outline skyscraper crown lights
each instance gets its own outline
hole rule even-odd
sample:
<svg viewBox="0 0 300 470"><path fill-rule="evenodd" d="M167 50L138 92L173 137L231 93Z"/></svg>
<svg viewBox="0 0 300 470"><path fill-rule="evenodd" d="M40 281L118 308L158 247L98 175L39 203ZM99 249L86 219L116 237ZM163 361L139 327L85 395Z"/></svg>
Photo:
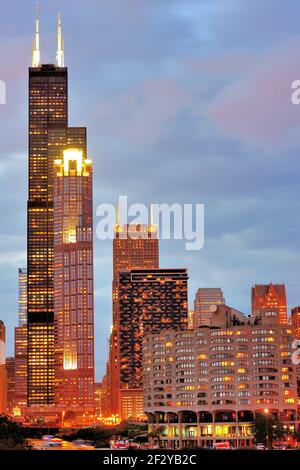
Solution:
<svg viewBox="0 0 300 470"><path fill-rule="evenodd" d="M39 9L39 3L37 2L36 12L35 29L35 37L33 42L32 55L32 68L39 68L41 65L41 60L40 37L40 32ZM62 32L61 14L58 14L58 21L57 38L56 67L64 67L64 38Z"/></svg>

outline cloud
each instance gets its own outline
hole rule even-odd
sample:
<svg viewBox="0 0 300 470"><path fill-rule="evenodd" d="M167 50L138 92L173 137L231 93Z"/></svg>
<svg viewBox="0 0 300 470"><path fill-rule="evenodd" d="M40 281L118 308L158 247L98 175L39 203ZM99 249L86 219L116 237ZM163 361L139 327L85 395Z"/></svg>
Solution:
<svg viewBox="0 0 300 470"><path fill-rule="evenodd" d="M299 1L291 0L288 6L280 0L200 0L75 0L44 0L41 5L42 59L54 61L56 42L56 12L62 10L66 49L66 61L69 70L70 125L86 125L88 129L89 153L94 162L94 205L104 202L115 202L120 194L128 194L130 202L204 202L206 209L206 243L202 252L185 253L183 241L160 243L161 265L165 267L188 267L190 276L190 302L199 286L222 286L228 303L244 311L249 311L250 287L253 282L286 281L289 304L299 303L299 196L299 108L290 106L290 82L299 77ZM0 19L0 53L2 64L0 78L7 80L8 104L0 108L0 211L1 215L0 246L0 276L1 319L7 323L9 351L13 349L13 327L17 322L17 264L24 265L26 245L27 156L27 67L30 61L34 24L34 3L31 8L25 0L14 0L5 6L5 12ZM111 320L112 241L101 242L95 237L95 322L97 377L101 376L107 356L107 344Z"/></svg>
<svg viewBox="0 0 300 470"><path fill-rule="evenodd" d="M230 137L244 139L248 141L276 145L283 140L288 139L290 131L299 126L300 122L300 110L291 103L291 85L294 80L299 78L300 62L298 58L298 53L300 46L300 36L290 38L271 50L259 55L259 59L251 65L246 73L239 75L234 83L226 87L217 95L208 106L208 114L214 121L219 130Z"/></svg>
<svg viewBox="0 0 300 470"><path fill-rule="evenodd" d="M14 267L16 268L20 266L24 266L26 263L27 256L26 252L20 252L12 251L14 252L9 252L5 251L7 252L0 252L0 265L5 265L5 266L9 265Z"/></svg>
<svg viewBox="0 0 300 470"><path fill-rule="evenodd" d="M126 93L97 104L96 116L99 120L102 130L106 128L111 134L129 141L131 144L140 146L143 145L147 147L157 143L169 130L174 120L182 115L191 102L192 98L188 91L173 79L158 79L144 81L140 86Z"/></svg>

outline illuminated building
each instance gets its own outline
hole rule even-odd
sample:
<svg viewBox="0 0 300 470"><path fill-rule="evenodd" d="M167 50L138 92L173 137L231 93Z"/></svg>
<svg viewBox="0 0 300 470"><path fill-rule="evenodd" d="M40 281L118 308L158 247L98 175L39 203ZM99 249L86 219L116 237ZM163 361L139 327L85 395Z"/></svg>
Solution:
<svg viewBox="0 0 300 470"><path fill-rule="evenodd" d="M158 269L159 265L159 247L157 229L153 224L148 225L142 224L121 226L118 222L115 227L115 231L113 243L113 281L112 285L113 297L113 325L109 343L109 357L107 373L107 379L109 386L109 399L105 407L105 413L109 415L120 415L120 365L119 356L118 333L120 326L120 319L118 299L119 297L119 275L121 271L136 269Z"/></svg>
<svg viewBox="0 0 300 470"><path fill-rule="evenodd" d="M111 389L110 366L110 357L106 363L106 371L102 379L101 405L102 418L108 418L112 415L111 410ZM95 406L97 406L96 403Z"/></svg>
<svg viewBox="0 0 300 470"><path fill-rule="evenodd" d="M189 309L188 312L188 329L193 329L194 327L194 310Z"/></svg>
<svg viewBox="0 0 300 470"><path fill-rule="evenodd" d="M27 270L25 269L19 268L18 272L19 290L18 307L19 305L18 318L18 327L15 328L15 336L14 340L15 352L15 396L14 405L20 409L20 412L26 406L27 402Z"/></svg>
<svg viewBox="0 0 300 470"><path fill-rule="evenodd" d="M287 323L287 306L285 284L272 284L272 283L268 285L256 285L252 287L251 304L252 312L251 310L252 316L260 317L262 310L267 312L270 311L270 315L276 316L279 324L284 325Z"/></svg>
<svg viewBox="0 0 300 470"><path fill-rule="evenodd" d="M93 289L93 229L92 196L92 162L86 157L86 147L84 143L82 148L70 148L64 150L63 159L55 161L54 196L54 300L55 322L55 401L62 408L79 412L89 409L93 411L94 403L94 312Z"/></svg>
<svg viewBox="0 0 300 470"><path fill-rule="evenodd" d="M279 325L276 318L269 316L264 317L258 326L255 320L244 317L234 309L224 308L221 304L212 315L212 327L203 326L190 331L164 330L157 334L150 334L145 337L143 347L144 403L149 425L148 432L161 435L158 440L160 446L169 448L188 447L203 447L217 442L228 441L235 446L246 446L254 443L253 427L255 414L263 414L265 409L286 426L298 428L297 377L296 365L292 364L292 329L287 325Z"/></svg>
<svg viewBox="0 0 300 470"><path fill-rule="evenodd" d="M7 381L6 364L5 345L6 340L5 331L5 327L4 323L0 319L0 414L5 413L6 413L7 409Z"/></svg>
<svg viewBox="0 0 300 470"><path fill-rule="evenodd" d="M194 304L194 328L203 325L211 325L212 310L216 305L225 304L225 299L222 290L219 288L199 288L196 293Z"/></svg>
<svg viewBox="0 0 300 470"><path fill-rule="evenodd" d="M294 307L291 311L292 326L294 334L294 338L300 340L300 307L298 306L296 307Z"/></svg>
<svg viewBox="0 0 300 470"><path fill-rule="evenodd" d="M12 411L14 406L15 394L15 362L14 357L7 357L6 360L6 366L7 388L7 410L10 414Z"/></svg>
<svg viewBox="0 0 300 470"><path fill-rule="evenodd" d="M32 58L32 66L29 70L29 185L28 208L28 263L27 267L28 285L28 406L54 404L54 301L53 268L53 165L55 156L49 151L51 140L51 129L54 135L66 129L68 125L67 99L68 95L68 78L67 69L58 64L42 65L41 60L39 33L39 18L36 18L36 32Z"/></svg>
<svg viewBox="0 0 300 470"><path fill-rule="evenodd" d="M19 268L18 273L18 280L19 290L18 305L19 309L18 314L18 326L21 327L27 324L27 270L22 268Z"/></svg>
<svg viewBox="0 0 300 470"><path fill-rule="evenodd" d="M103 393L103 389L102 382L100 383L95 383L94 386L94 394L95 410L95 414L99 421L100 420L101 420L103 413L102 413Z"/></svg>
<svg viewBox="0 0 300 470"><path fill-rule="evenodd" d="M63 159L63 152L69 148L86 149L86 129L68 127L68 71L64 64L64 49L60 15L58 21L58 44L55 64L41 64L39 18L36 19L36 32L32 57L32 66L29 70L29 186L28 209L28 263L27 267L28 351L27 361L28 379L28 387L27 402L33 413L41 414L39 416L53 415L53 411L58 410L55 406L61 398L56 399L54 390L62 390L55 382L55 343L54 292L54 162ZM93 347L89 346L93 338L92 326L93 321L90 317L84 328L84 338L89 337L88 345L89 351L82 367L75 374L67 388L74 393L79 385L82 399L93 396L93 386L90 381L93 374ZM79 293L85 280L78 278L76 289L78 296L75 300L88 299L89 304L83 307L91 312L93 307L90 295L92 288L89 283L88 292ZM92 260L81 258L80 251L75 251L72 255L76 256L80 264L73 267L76 271L92 265ZM65 366L71 371L76 366L72 348L69 353L65 350ZM82 257L87 256L89 241L79 241L86 245L82 252ZM79 235L84 237L90 233L91 228L87 226L85 233ZM23 349L23 338L19 330L19 341ZM61 297L57 302L67 302L67 297ZM77 234L71 233L70 239L74 240ZM66 398L71 403L73 394ZM89 272L83 275L92 279ZM82 370L87 368L86 375L82 374ZM71 335L74 336L74 320ZM80 338L79 347L83 347ZM74 246L79 246L76 239ZM84 363L89 360L89 367ZM67 265L66 270L72 267ZM92 210L87 206L87 211ZM89 165L85 161L84 166ZM81 332L82 328L75 332Z"/></svg>
<svg viewBox="0 0 300 470"><path fill-rule="evenodd" d="M186 269L151 269L146 270L139 270L121 271L119 275L119 296L118 300L119 316L119 328L118 332L120 371L121 417L132 417L141 418L143 414L142 387L142 344L144 335L150 332L154 333L166 328L187 329L188 315L188 275Z"/></svg>
<svg viewBox="0 0 300 470"><path fill-rule="evenodd" d="M27 326L23 325L15 328L15 389L15 406L21 410L25 408L27 404Z"/></svg>

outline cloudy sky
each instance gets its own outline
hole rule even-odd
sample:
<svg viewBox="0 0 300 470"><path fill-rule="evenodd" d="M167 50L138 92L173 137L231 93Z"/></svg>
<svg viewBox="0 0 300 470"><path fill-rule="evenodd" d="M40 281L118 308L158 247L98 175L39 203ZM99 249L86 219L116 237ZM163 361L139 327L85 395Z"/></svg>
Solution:
<svg viewBox="0 0 300 470"><path fill-rule="evenodd" d="M55 61L57 11L62 12L70 87L70 125L86 125L88 129L89 153L94 162L94 209L102 202L116 203L119 195L128 195L130 202L205 203L205 247L199 252L185 252L183 241L160 242L161 267L188 267L190 276L190 301L198 287L221 286L228 304L249 313L251 284L255 283L286 282L289 307L300 304L299 197L300 165L300 107L291 104L291 81L300 78L300 6L297 0L250 0L41 0L42 61ZM0 20L0 78L7 84L7 105L0 105L0 212L0 316L8 327L8 355L13 353L13 328L17 322L17 267L26 265L27 135L27 78L34 27L34 0L12 0L2 5ZM95 319L97 379L103 374L111 319L112 246L110 241L100 241L95 238Z"/></svg>

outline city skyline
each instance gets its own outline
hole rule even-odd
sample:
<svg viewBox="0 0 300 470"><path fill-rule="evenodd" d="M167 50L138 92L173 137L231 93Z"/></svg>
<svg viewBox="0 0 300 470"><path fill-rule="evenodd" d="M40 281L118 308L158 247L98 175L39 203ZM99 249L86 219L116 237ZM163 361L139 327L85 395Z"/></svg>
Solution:
<svg viewBox="0 0 300 470"><path fill-rule="evenodd" d="M275 206L278 211L278 197L281 202L281 210L285 210L286 197L280 198L285 192L287 183L291 184L289 197L291 212L296 203L292 203L292 194L296 189L297 169L292 166L287 172L294 172L294 176L281 174L279 167L284 165L286 160L281 159L277 152L269 148L269 144L259 145L258 154L265 157L265 163L260 161L262 172L260 176L262 180L259 189L259 196L264 197L272 192L274 187L269 178L273 176L276 184L280 175L279 195L273 200L261 203L260 207L254 197L256 180L253 180L253 188L246 187L239 203L230 204L237 195L232 190L224 188L222 178L213 179L212 189L206 186L199 191L199 180L195 186L193 174L195 164L198 171L199 177L203 184L201 172L212 179L216 176L212 169L207 166L208 154L219 162L225 181L229 171L223 168L226 161L231 169L237 165L232 156L227 156L232 150L235 158L239 155L245 158L238 173L241 178L241 183L245 182L240 173L241 169L245 169L247 163L252 164L251 153L257 151L257 142L254 138L247 136L247 146L242 139L237 139L217 133L217 144L224 144L224 148L209 150L210 137L206 140L202 135L204 147L193 135L193 143L198 142L198 147L192 150L188 149L188 159L199 158L191 163L191 171L182 174L191 178L194 194L188 189L181 186L188 186L185 179L181 181L180 177L180 159L179 150L175 150L175 142L171 138L171 129L176 130L176 125L171 123L173 119L179 121L186 109L191 110L191 104L186 102L184 84L186 77L177 83L177 74L175 65L179 66L179 57L182 58L177 50L177 61L170 52L163 51L170 59L168 70L164 71L157 50L153 47L157 55L155 60L155 67L159 73L159 83L152 77L148 77L149 70L144 64L145 59L141 57L139 52L131 50L131 54L135 53L131 59L125 53L125 62L114 57L111 64L107 52L101 47L98 53L93 44L97 66L92 64L92 71L97 71L96 76L92 80L92 89L94 93L100 90L100 96L99 109L95 109L91 100L92 92L87 93L87 104L84 96L90 83L90 74L85 73L80 76L80 69L84 70L88 60L83 50L76 51L76 34L73 39L72 21L79 13L79 7L84 15L92 21L92 14L85 11L84 4L78 1L72 16L67 6L62 8L61 2L52 2L56 6L56 11L48 6L48 2L41 2L41 20L43 39L43 45L48 42L51 47L51 57L48 51L48 47L42 47L42 61L47 62L50 57L54 63L55 57L55 24L57 11L61 9L66 23L65 29L66 37L66 64L70 69L70 85L74 103L72 106L75 111L72 123L77 121L80 115L79 124L86 124L89 129L90 151L94 158L95 166L95 192L94 203L95 207L102 202L115 202L119 194L127 190L131 199L143 202L151 202L155 200L165 202L167 198L177 197L179 202L189 199L198 202L204 202L207 206L207 213L208 221L206 225L207 243L203 250L198 253L186 253L181 242L173 242L168 246L169 242L161 242L161 268L170 268L178 265L188 268L190 276L190 307L193 301L195 290L199 287L221 287L229 305L238 308L246 313L250 313L250 290L252 285L256 283L286 283L289 307L293 307L299 304L297 286L297 272L296 268L299 255L297 250L296 239L292 240L291 235L279 230L278 237L270 232L282 225L281 214L278 218L277 223L273 221ZM27 175L26 161L27 161L25 140L26 136L26 113L22 113L26 105L26 94L21 96L18 91L22 89L17 78L12 78L13 85L11 85L9 74L5 77L6 72L4 67L2 78L6 80L8 88L8 104L0 109L2 119L4 126L0 132L0 136L3 140L3 156L6 151L12 158L3 162L3 173L10 183L8 176L12 164L16 171L15 176L20 180L21 194L12 194L12 202L17 214L23 212L22 217L16 216L13 220L8 217L3 228L2 239L2 244L1 270L0 275L3 279L1 295L2 295L4 311L1 317L6 325L6 335L8 342L7 355L11 355L13 350L13 327L17 325L17 314L18 310L17 301L17 268L26 266L24 254L25 246L25 207L22 201L26 199L26 190L25 183ZM98 364L97 378L101 377L104 370L104 365L107 357L109 329L111 322L111 294L112 242L101 242L95 237L95 282L96 304L95 311L96 353L95 357ZM154 100L153 112L163 119L162 125L169 129L166 136L159 134L157 129L150 129L149 133L142 133L138 138L130 133L130 127L122 128L121 124L123 109L127 102L131 103L134 117L146 110L136 109L138 105L135 99L142 86L144 86L147 97L150 101ZM3 30L10 37L19 37L18 44L22 44L22 50L26 51L27 56L19 60L15 55L9 68L12 77L16 65L23 79L30 63L30 48L32 33L32 10L27 5L25 18L20 14L20 20L10 24L18 25L15 32L15 36L3 26ZM150 171L152 165L147 162L151 155L155 155L159 149L160 156L166 155L166 160L154 159L157 164L161 163L162 168L157 174L150 172L151 178L153 185L142 188L138 180L145 174L142 165L135 166L138 153L143 164ZM155 97L166 94L166 85L170 76L173 87L169 92L174 98L179 108L175 109L172 116L166 116L155 101ZM15 142L7 142L4 135L6 124L6 112L8 112L8 121L14 117L16 112L22 114L22 119L18 129L23 136L22 140L18 137ZM221 59L213 54L214 63L206 64L203 55L199 58L194 50L193 52L200 62L193 67L206 68L207 74L210 66L210 73L214 75L214 67L223 67ZM185 144L190 134L180 135L178 142L182 160L185 155L186 148ZM133 76L122 80L119 76L118 70L126 70L127 66ZM188 22L183 11L178 10L177 21L186 26ZM296 148L296 144L293 140L288 146L290 163L296 164L292 156L293 150L293 144ZM291 232L291 214L285 212L284 219ZM274 172L267 171L269 158L275 155L275 163L271 168ZM171 180L165 191L162 182L171 172ZM117 161L122 163L119 176L113 168ZM172 173L167 163L171 164L173 153L177 155L172 163L176 166ZM96 84L99 75L98 69L106 71L101 81ZM200 78L197 72L192 73L189 68L189 79ZM219 189L223 190L222 202L216 202ZM83 44L77 35L78 42L84 46L89 34L85 33ZM129 176L125 169L132 163L133 170ZM104 92L109 91L112 103L109 109L109 101ZM281 153L284 154L286 142L282 141ZM166 9L170 7L178 2L168 1ZM122 21L115 10L116 16L114 20L122 23ZM126 18L126 20L131 19L137 28L137 18ZM105 7L106 16L114 12ZM4 252L13 253L15 256L3 256ZM113 141L114 131L118 136L117 142ZM100 139L95 135L101 127ZM278 253L282 246L286 247L282 254ZM236 63L231 66L242 67L241 63ZM113 165L107 162L111 157L114 161ZM112 123L104 125L104 120L108 120ZM142 63L145 68L144 72L135 69L143 68ZM154 13L149 6L149 16ZM115 111L119 104L120 108L119 114ZM80 113L81 105L86 112ZM271 34L265 43L272 40ZM291 74L290 80L298 77ZM238 215L241 219L239 224L236 219ZM183 35L179 40L183 46ZM14 88L16 91L15 97L12 96ZM138 184L132 189L135 180ZM205 155L201 158L202 148ZM127 143L123 148L121 142ZM194 45L198 43L194 37ZM273 31L275 37L278 31ZM23 7L20 3L20 12ZM145 153L140 154L143 148ZM234 221L233 227L229 224ZM132 160L130 154L133 150ZM239 189L241 195L242 185ZM227 279L229 273L231 280ZM194 2L188 2L190 6ZM97 8L96 2L93 8ZM167 21L165 17L161 21ZM112 76L114 81L110 83ZM125 156L122 162L122 154ZM176 182L181 183L177 187ZM294 217L298 214L294 211ZM107 31L102 34L108 35ZM150 63L151 59L146 56ZM16 162L19 167L15 168ZM122 175L123 181L119 180ZM292 268L288 267L291 262ZM187 70L183 69L186 75ZM113 2L114 6L118 2ZM126 23L126 28L130 27ZM180 66L184 67L180 61ZM162 173L162 178L158 173ZM163 189L159 188L160 184ZM297 231L295 227L295 235Z"/></svg>

